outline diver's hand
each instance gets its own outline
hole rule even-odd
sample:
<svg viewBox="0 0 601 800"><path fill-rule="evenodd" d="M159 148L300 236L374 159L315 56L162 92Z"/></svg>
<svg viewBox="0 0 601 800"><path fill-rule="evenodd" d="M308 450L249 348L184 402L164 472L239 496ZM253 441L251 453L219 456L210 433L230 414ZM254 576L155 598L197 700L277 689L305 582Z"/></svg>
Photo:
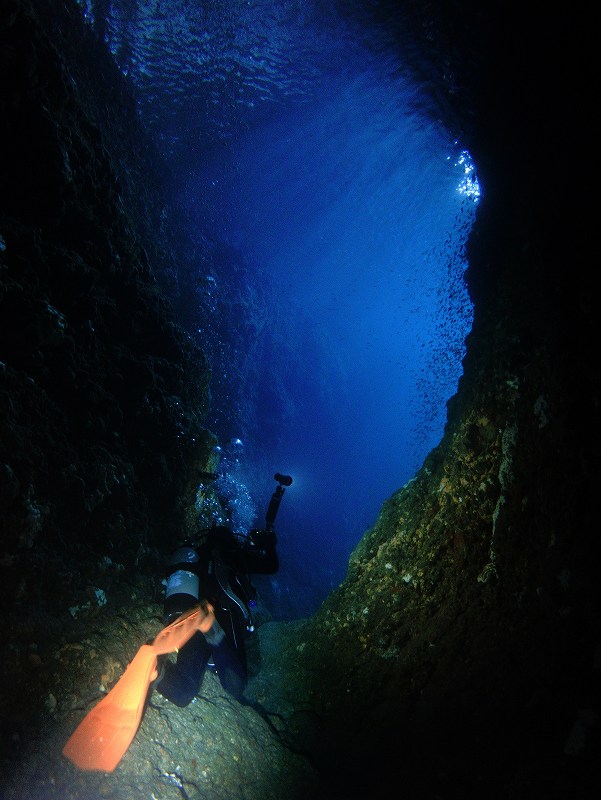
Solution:
<svg viewBox="0 0 601 800"><path fill-rule="evenodd" d="M277 543L276 533L272 530L260 529L254 529L250 531L250 537L255 546L260 549L270 549L275 547Z"/></svg>

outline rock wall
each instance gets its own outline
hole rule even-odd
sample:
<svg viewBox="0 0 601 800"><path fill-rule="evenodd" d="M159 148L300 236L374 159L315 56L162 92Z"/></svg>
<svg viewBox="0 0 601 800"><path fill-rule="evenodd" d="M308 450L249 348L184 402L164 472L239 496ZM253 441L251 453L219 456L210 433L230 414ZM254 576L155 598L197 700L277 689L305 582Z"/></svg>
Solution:
<svg viewBox="0 0 601 800"><path fill-rule="evenodd" d="M159 262L149 229L161 206L156 194L161 178L152 169L133 100L108 54L85 25L75 4L7 1L0 12L0 113L3 134L0 215L0 573L2 664L12 691L2 696L2 720L9 730L14 716L36 715L41 698L39 664L49 665L51 650L75 623L95 616L106 603L116 606L147 576L146 592L155 585L165 551L179 534L213 440L202 424L208 401L208 370L202 353L191 344L159 290L156 275L169 264Z"/></svg>
<svg viewBox="0 0 601 800"><path fill-rule="evenodd" d="M391 790L414 797L587 797L599 785L600 697L599 583L594 499L599 475L599 372L593 366L598 336L590 295L590 271L581 256L573 203L578 170L564 161L583 143L570 87L585 75L586 36L561 14L534 18L466 5L429 4L429 28L421 30L418 8L416 20L426 56L444 40L450 44L441 65L432 51L431 69L438 70L444 104L463 119L467 144L478 166L483 196L469 246L469 286L476 310L458 393L449 403L448 423L442 443L428 457L416 478L386 501L378 519L351 556L347 578L307 624L282 634L287 670L271 674L273 697L298 698L288 723L299 747L311 752L329 778L325 797L385 797ZM452 79L464 90L454 93Z"/></svg>

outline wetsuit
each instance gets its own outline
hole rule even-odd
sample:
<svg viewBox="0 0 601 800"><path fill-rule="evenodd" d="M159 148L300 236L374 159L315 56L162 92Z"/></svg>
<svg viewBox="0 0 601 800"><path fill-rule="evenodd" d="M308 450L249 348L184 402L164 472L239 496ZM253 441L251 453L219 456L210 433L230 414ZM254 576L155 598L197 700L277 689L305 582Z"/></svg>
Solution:
<svg viewBox="0 0 601 800"><path fill-rule="evenodd" d="M185 575L198 577L198 592L174 591L165 598L164 617L166 625L201 599L207 599L214 608L216 623L208 633L196 633L179 652L176 663L165 661L155 687L160 693L178 706L185 706L197 695L208 664L211 658L224 690L241 700L247 681L245 638L254 630L251 609L256 592L248 577L250 573L275 574L279 566L276 548L276 537L273 530L254 530L246 537L236 537L229 528L218 526L201 532L199 544L177 550L175 559L168 569L168 580L184 575L182 587L188 590L190 584L185 582Z"/></svg>

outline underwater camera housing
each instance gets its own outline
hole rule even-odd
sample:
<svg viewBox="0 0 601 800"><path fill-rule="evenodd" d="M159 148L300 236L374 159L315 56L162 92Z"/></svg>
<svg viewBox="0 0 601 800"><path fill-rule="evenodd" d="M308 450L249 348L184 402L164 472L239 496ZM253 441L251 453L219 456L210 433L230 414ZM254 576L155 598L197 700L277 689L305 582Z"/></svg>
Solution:
<svg viewBox="0 0 601 800"><path fill-rule="evenodd" d="M274 478L279 484L272 496L266 514L266 531L273 531L273 527L282 497L285 491L284 486L289 487L292 483L292 476L275 473Z"/></svg>

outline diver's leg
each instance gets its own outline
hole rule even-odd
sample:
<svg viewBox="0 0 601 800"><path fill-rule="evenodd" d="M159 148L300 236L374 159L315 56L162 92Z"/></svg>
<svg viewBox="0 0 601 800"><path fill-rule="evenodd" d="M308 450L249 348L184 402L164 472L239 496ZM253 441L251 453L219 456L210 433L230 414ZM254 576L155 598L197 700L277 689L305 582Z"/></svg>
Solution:
<svg viewBox="0 0 601 800"><path fill-rule="evenodd" d="M212 630L212 636L205 634L210 643L216 670L222 686L226 691L240 701L247 683L246 658L243 633L239 626L236 626L230 612L226 612L219 615L219 622L212 627L219 630L218 634Z"/></svg>
<svg viewBox="0 0 601 800"><path fill-rule="evenodd" d="M178 652L176 664L166 660L164 670L153 686L158 692L176 705L183 707L189 704L199 691L210 654L210 648L202 634L198 631Z"/></svg>

